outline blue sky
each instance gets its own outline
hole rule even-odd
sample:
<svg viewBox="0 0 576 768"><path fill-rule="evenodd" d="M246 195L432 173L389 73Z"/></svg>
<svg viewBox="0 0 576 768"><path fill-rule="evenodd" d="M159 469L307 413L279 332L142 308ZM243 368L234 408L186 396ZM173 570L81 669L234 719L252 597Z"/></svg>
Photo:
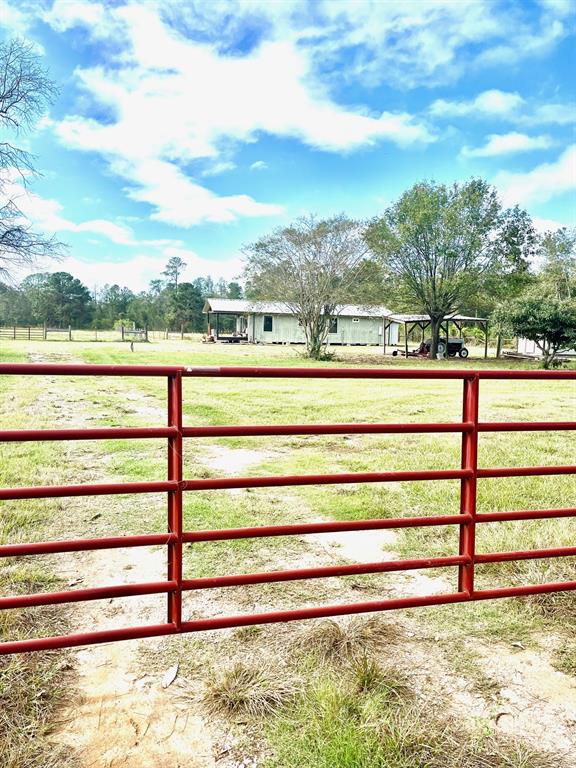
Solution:
<svg viewBox="0 0 576 768"><path fill-rule="evenodd" d="M85 0L0 0L1 37L22 36L35 42L61 92L56 102L26 140L43 175L19 201L35 224L70 244L68 257L47 269L67 269L91 287L115 282L140 290L161 273L168 258L179 255L188 265L185 280L206 274L231 279L241 272L241 246L309 211L322 216L342 212L361 218L374 217L411 185L424 178L446 183L481 175L496 186L505 204L526 207L541 230L576 223L576 145L574 137L576 70L574 31L576 0L435 0L373 1L171 0L92 2Z"/></svg>

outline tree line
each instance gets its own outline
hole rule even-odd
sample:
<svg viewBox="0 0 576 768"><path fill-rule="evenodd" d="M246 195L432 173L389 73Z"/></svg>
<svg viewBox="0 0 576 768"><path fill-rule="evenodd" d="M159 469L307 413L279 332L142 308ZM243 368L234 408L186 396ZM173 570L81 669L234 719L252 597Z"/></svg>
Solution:
<svg viewBox="0 0 576 768"><path fill-rule="evenodd" d="M211 297L243 298L240 283L214 279L209 276L197 278L191 282L180 282L179 276L186 263L177 258L169 260L161 277L152 281L148 290L136 293L123 285L105 285L92 291L78 279L66 272L40 273L29 275L17 286L0 281L0 325L46 325L50 327L109 329L119 326L156 329L171 329L198 332L205 330L206 319L202 312L205 299Z"/></svg>

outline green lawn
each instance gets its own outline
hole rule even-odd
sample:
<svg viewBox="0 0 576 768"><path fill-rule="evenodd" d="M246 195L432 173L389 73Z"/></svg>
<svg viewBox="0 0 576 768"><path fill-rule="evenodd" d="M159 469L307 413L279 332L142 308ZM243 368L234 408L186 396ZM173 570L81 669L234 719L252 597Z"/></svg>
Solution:
<svg viewBox="0 0 576 768"><path fill-rule="evenodd" d="M184 421L185 425L445 421L461 419L461 381L269 379L197 378L184 381ZM185 493L185 528L232 527L322 519L344 520L458 513L459 481L426 482L268 489ZM242 474L292 474L457 468L461 462L459 435L359 435L200 439L186 440L184 458L186 479L226 475L206 463L206 451L245 449L260 452L256 462L242 470ZM30 378L23 379L0 378L0 425L5 428L84 426L149 426L165 424L166 386L162 379ZM2 486L165 479L166 455L164 440L111 441L0 444L0 482ZM147 495L64 499L6 502L0 506L0 542L165 531L165 498ZM310 366L297 348L199 344L186 341L129 346L116 343L13 343L0 350L1 362L34 360L124 364L245 365ZM452 641L467 636L518 639L531 644L534 631L550 626L560 633L576 625L576 600L569 594L426 609L425 632ZM576 383L566 381L482 381L480 420L576 420ZM300 539L292 538L212 543L186 548L185 571L192 576L297 566L303 552ZM576 464L576 434L536 432L480 435L479 466L517 466L547 464ZM513 478L479 481L478 510L487 511L576 506L576 480L570 475L544 478ZM485 524L477 532L478 551L540 548L574 544L576 530L575 519ZM576 578L572 558L477 567L477 581L482 587ZM334 599L339 586L322 580L248 589L240 602L253 600L280 607ZM396 543L397 556L406 558L457 553L458 537L454 527L401 530ZM45 588L50 571L24 558L16 564L0 563L0 592ZM385 358L386 367L518 367L518 363L475 360L434 362ZM382 365L381 352L367 348L343 348L327 366ZM357 599L375 599L380 590L393 587L393 575L355 579L363 589ZM323 688L312 687L308 696L330 698L333 707L344 706L327 681ZM21 621L0 624L0 638L23 632ZM574 652L568 640L558 664L569 669ZM64 610L46 619L49 631L69 615ZM271 728L278 739L291 738L289 728ZM441 573L455 586L455 571ZM369 763L334 762L335 768ZM0 674L10 675L10 663ZM288 760L273 765L291 766Z"/></svg>

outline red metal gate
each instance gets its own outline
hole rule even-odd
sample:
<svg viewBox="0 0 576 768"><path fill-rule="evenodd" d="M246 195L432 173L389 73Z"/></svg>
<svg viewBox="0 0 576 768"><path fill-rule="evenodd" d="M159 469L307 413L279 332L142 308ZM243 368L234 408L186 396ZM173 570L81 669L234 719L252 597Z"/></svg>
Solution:
<svg viewBox="0 0 576 768"><path fill-rule="evenodd" d="M0 489L0 500L166 492L168 501L168 533L1 545L0 558L116 548L161 545L167 546L168 573L165 581L0 597L0 610L161 593L167 594L167 623L0 643L0 654L68 647L112 641L311 618L488 599L576 589L576 580L492 589L474 589L475 564L576 555L576 546L513 552L476 553L475 548L475 525L488 522L575 517L576 508L479 513L475 509L477 480L487 478L575 474L576 466L553 466L502 468L477 468L478 435L482 432L576 430L576 421L550 422L478 422L479 380L576 380L576 371L535 371L505 370L289 368L140 366L40 364L1 364L0 373L24 378L35 375L142 377L164 377L167 381L167 427L22 430L0 431L0 441L78 440L164 438L169 443L166 481L27 487ZM182 421L182 377L369 379L454 379L463 381L463 421L454 423L265 425L261 426L183 426ZM182 474L183 438L237 436L369 434L462 433L461 469L212 479L185 479ZM183 531L183 493L199 490L426 480L461 480L460 513L455 515L265 526L234 529ZM182 546L186 543L317 533L447 525L460 526L459 554L453 556L332 566L262 573L183 579ZM458 584L455 592L422 596L185 621L182 617L183 591L306 579L440 567L457 566Z"/></svg>

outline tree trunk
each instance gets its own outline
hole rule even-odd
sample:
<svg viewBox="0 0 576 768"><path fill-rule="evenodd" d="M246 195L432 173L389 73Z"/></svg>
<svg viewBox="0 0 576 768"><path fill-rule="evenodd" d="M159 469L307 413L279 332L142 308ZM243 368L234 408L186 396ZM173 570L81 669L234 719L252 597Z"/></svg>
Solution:
<svg viewBox="0 0 576 768"><path fill-rule="evenodd" d="M312 323L308 329L307 338L308 355L311 359L318 360L322 358L324 349L326 342L325 333L325 329L322 323Z"/></svg>
<svg viewBox="0 0 576 768"><path fill-rule="evenodd" d="M440 316L440 317L431 316L431 326L432 342L430 350L430 359L437 359L437 350L442 321L444 317Z"/></svg>

